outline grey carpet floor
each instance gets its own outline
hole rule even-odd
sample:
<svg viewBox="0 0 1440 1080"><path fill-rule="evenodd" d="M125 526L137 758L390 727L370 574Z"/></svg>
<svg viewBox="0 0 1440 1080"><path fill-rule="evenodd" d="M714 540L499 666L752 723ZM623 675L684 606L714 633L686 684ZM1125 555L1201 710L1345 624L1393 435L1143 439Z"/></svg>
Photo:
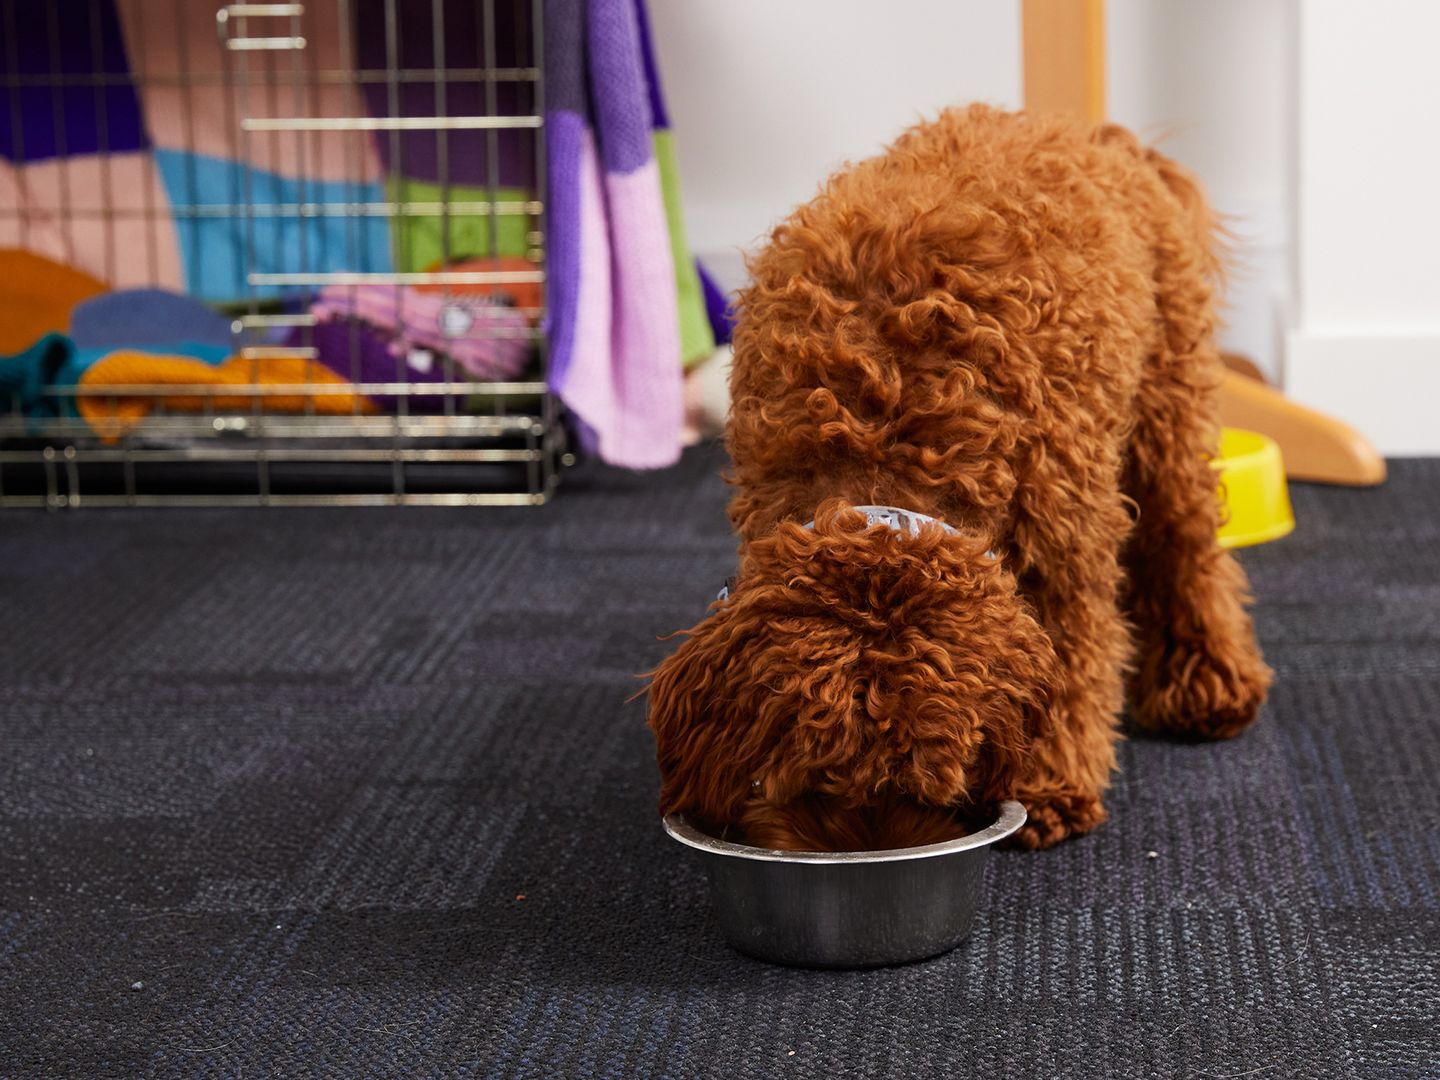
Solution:
<svg viewBox="0 0 1440 1080"><path fill-rule="evenodd" d="M661 835L654 813L656 778L635 676L671 648L656 635L693 623L733 564L713 447L654 477L597 471L540 511L11 512L0 517L0 1077L1014 1077L1415 1078L1440 1076L1440 461L1396 462L1390 484L1372 492L1295 487L1298 533L1243 555L1259 594L1258 625L1279 680L1261 724L1223 746L1129 741L1101 831L1046 854L998 853L972 940L951 955L907 968L822 974L770 967L733 954L716 934L697 867Z"/></svg>

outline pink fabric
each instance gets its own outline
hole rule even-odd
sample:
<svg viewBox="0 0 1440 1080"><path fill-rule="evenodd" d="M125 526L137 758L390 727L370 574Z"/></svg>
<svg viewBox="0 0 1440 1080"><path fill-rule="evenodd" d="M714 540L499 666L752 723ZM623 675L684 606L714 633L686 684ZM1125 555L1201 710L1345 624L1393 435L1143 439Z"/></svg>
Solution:
<svg viewBox="0 0 1440 1080"><path fill-rule="evenodd" d="M497 380L513 378L521 372L529 355L533 333L526 318L514 310L473 296L452 296L393 285L334 285L323 288L311 310L322 322L352 316L391 336L391 355L404 356L413 348L420 347L448 354L475 378Z"/></svg>
<svg viewBox="0 0 1440 1080"><path fill-rule="evenodd" d="M676 359L681 350L672 256L657 163L652 161L630 173L601 175L593 140L587 130L580 153L580 267L574 356L557 389L562 399L593 434L597 451L606 462L630 468L655 468L671 464L679 458L683 420L683 372Z"/></svg>
<svg viewBox="0 0 1440 1080"><path fill-rule="evenodd" d="M216 21L217 4L155 0L115 0L147 130L155 146L245 162L260 170L290 176L335 181L374 181L383 174L367 132L240 133L240 118L365 117L365 104L354 83L311 80L311 71L347 71L340 45L353 29L341 23L341 5L333 2L305 4L298 31L306 42L298 57L302 74L297 87L290 77L293 52L236 52L225 49ZM229 19L223 31L229 37L280 37L292 34L291 17L253 16ZM215 78L224 71L233 73L229 80Z"/></svg>
<svg viewBox="0 0 1440 1080"><path fill-rule="evenodd" d="M55 158L16 167L0 160L0 202L19 208L25 225L15 216L0 216L0 247L21 247L89 273L117 289L154 285L182 292L184 287L169 198L149 152Z"/></svg>

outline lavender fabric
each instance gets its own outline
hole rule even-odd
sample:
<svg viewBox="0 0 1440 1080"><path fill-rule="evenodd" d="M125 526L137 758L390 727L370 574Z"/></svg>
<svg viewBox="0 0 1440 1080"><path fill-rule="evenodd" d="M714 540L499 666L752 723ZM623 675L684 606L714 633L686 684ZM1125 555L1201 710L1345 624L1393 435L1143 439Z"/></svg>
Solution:
<svg viewBox="0 0 1440 1080"><path fill-rule="evenodd" d="M658 166L653 152L652 105L644 68L640 26L633 0L546 0L550 205L549 212L550 385L579 420L582 440L610 463L644 469L669 465L678 459L682 412L680 336L673 265Z"/></svg>
<svg viewBox="0 0 1440 1080"><path fill-rule="evenodd" d="M547 326L550 386L557 391L565 383L575 351L575 337L580 275L580 248L578 228L580 220L580 171L586 127L583 115L568 108L547 114L548 201L549 241L547 252Z"/></svg>

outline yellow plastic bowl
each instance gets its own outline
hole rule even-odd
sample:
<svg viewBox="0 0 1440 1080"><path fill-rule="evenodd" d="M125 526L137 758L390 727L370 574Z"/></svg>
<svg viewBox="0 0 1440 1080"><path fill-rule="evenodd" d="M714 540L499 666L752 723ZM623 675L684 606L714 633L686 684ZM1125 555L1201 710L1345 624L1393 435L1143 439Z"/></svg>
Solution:
<svg viewBox="0 0 1440 1080"><path fill-rule="evenodd" d="M1221 546L1231 548L1260 544L1287 536L1295 527L1280 450L1272 439L1252 431L1228 427L1222 429L1219 456L1211 461L1219 476L1222 523L1218 535Z"/></svg>

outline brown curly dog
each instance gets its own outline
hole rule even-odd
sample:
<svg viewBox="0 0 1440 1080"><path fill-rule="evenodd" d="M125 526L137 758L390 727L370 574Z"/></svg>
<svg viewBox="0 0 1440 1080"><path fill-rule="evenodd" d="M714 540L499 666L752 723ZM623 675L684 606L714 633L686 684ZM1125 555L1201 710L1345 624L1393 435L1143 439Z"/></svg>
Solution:
<svg viewBox="0 0 1440 1080"><path fill-rule="evenodd" d="M661 812L684 811L709 828L776 849L858 850L928 843L963 833L967 817L999 798L1018 798L1030 812L1020 843L1043 848L1100 824L1124 703L1138 728L1195 737L1230 737L1255 719L1270 683L1247 612L1248 584L1235 559L1217 545L1215 392L1222 372L1214 340L1217 228L1197 186L1185 171L1119 128L971 107L909 130L884 155L846 168L780 226L751 266L753 283L740 297L727 443L734 465L729 513L742 541L736 584L653 675L649 715L663 780ZM873 523L854 507L875 503L937 518L912 530Z"/></svg>

